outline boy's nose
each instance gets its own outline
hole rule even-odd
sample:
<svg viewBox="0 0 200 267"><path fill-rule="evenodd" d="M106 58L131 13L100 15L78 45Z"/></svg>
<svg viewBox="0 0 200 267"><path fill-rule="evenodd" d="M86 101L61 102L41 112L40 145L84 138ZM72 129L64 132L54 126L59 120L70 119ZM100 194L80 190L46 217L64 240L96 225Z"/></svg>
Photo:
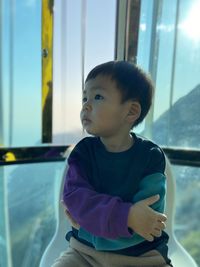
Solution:
<svg viewBox="0 0 200 267"><path fill-rule="evenodd" d="M85 110L91 110L92 108L90 101L87 101L83 104L82 109Z"/></svg>

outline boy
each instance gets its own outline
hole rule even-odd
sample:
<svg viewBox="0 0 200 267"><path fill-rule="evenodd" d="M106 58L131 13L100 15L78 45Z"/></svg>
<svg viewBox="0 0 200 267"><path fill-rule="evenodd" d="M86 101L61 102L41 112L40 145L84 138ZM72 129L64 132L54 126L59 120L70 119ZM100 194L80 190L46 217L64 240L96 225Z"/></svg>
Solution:
<svg viewBox="0 0 200 267"><path fill-rule="evenodd" d="M70 244L69 248L56 262L53 266L60 267L99 266L103 267L130 266L172 266L167 255L168 234L164 233L166 217L162 212L164 211L165 191L165 158L163 152L157 145L130 132L132 128L142 122L150 109L153 93L153 85L150 79L140 68L125 61L112 61L97 66L89 73L86 79L81 113L80 115L83 128L93 136L84 138L75 146L68 159L69 168L66 179L63 195L63 201L73 227L66 237Z"/></svg>

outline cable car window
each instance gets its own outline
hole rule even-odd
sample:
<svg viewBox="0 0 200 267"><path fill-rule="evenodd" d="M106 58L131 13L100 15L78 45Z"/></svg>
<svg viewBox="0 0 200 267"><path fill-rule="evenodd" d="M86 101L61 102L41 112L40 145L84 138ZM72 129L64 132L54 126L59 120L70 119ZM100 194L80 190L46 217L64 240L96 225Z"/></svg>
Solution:
<svg viewBox="0 0 200 267"><path fill-rule="evenodd" d="M149 117L149 121L146 125L146 133L157 142L161 145L167 146L188 147L195 148L200 147L198 139L198 133L200 130L200 118L199 114L200 110L200 49L199 15L197 11L200 7L199 1L194 0L192 1L142 1L138 49L138 64L150 72L156 84L155 100L154 105Z"/></svg>
<svg viewBox="0 0 200 267"><path fill-rule="evenodd" d="M1 70L1 85L0 89L1 93L0 105L1 109L0 118L1 123L0 132L0 145L9 146L30 146L40 142L41 136L41 5L40 1L1 1L1 7L0 11L1 15L1 48Z"/></svg>
<svg viewBox="0 0 200 267"><path fill-rule="evenodd" d="M0 146L14 148L28 148L42 146L42 120L43 104L42 89L44 76L42 62L49 58L49 50L42 46L44 37L42 33L42 4L54 4L53 29L53 63L52 128L52 143L66 145L77 142L82 137L82 130L79 118L79 113L81 106L81 93L83 85L84 77L91 67L103 61L113 60L115 52L115 28L116 0L90 1L52 1L48 0L38 1L26 0L28 1L0 1L0 18L2 22L0 26L0 51L1 55L0 76L0 121ZM58 192L65 162L59 163L24 164L20 165L0 167L0 266L28 266L37 267L44 251L55 231L55 209L59 201ZM6 152L6 161L12 161L16 160L15 154ZM52 83L47 84L52 90Z"/></svg>
<svg viewBox="0 0 200 267"><path fill-rule="evenodd" d="M107 1L105 0L99 1L79 1L55 1L54 8L55 11L54 16L54 77L53 116L53 143L60 144L70 144L75 143L82 137L82 128L79 117L79 113L81 108L81 96L85 77L91 68L102 62L114 59L115 41L115 30L116 0Z"/></svg>
<svg viewBox="0 0 200 267"><path fill-rule="evenodd" d="M200 189L200 168L197 168L185 166L174 166L173 169L176 179L176 204L175 233L177 238L185 248L191 255L196 261L200 265L200 247L199 243L200 229L199 225L200 211L199 191Z"/></svg>
<svg viewBox="0 0 200 267"><path fill-rule="evenodd" d="M158 143L163 146L189 150L189 149L198 150L200 146L199 138L200 126L200 45L199 16L198 11L200 7L200 2L195 0L191 1L154 1L142 0L141 5L140 23L137 62L150 73L155 82L156 88L154 103L150 113L145 122L138 130ZM176 236L189 253L193 256L197 263L200 264L200 248L197 241L200 233L199 220L200 216L199 211L199 194L200 174L199 167L179 166L173 166L177 185L176 194L177 202L175 228Z"/></svg>
<svg viewBox="0 0 200 267"><path fill-rule="evenodd" d="M12 263L13 267L39 266L40 259L43 252L50 241L55 231L56 221L55 215L59 200L59 195L60 185L65 165L65 162L59 163L26 164L14 166L0 167L1 176L1 182L4 182L3 198L0 198L1 216L0 224L1 222L1 258L0 263L3 261L1 266L12 266L7 263ZM4 221L6 225L2 225Z"/></svg>

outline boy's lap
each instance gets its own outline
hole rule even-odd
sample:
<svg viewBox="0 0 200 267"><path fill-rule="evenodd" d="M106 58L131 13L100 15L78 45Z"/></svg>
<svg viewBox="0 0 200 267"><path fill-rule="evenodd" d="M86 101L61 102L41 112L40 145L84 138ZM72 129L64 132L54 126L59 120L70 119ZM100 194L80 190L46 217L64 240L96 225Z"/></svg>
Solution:
<svg viewBox="0 0 200 267"><path fill-rule="evenodd" d="M51 267L109 267L172 267L167 264L160 252L156 250L152 250L138 257L134 257L116 254L107 252L105 253L99 252L91 248L86 246L74 239L71 239L70 246L67 251L61 254L61 255Z"/></svg>
<svg viewBox="0 0 200 267"><path fill-rule="evenodd" d="M63 252L60 256L51 267L79 267L77 266L86 267L91 267L87 261L75 250L74 249L69 247L67 251Z"/></svg>

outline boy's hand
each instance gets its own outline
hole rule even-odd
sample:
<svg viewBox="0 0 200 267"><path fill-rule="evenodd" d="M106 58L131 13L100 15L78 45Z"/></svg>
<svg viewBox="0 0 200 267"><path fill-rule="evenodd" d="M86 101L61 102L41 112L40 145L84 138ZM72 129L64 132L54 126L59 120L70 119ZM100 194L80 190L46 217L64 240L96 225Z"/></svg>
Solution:
<svg viewBox="0 0 200 267"><path fill-rule="evenodd" d="M66 214L69 221L72 226L73 227L78 230L80 229L80 225L74 220L68 210L68 209L63 200L61 200L61 202L63 205L65 210L65 214Z"/></svg>
<svg viewBox="0 0 200 267"><path fill-rule="evenodd" d="M135 232L149 241L153 241L154 237L158 237L161 236L162 231L166 228L165 222L167 219L166 215L159 213L155 211L150 207L149 206L153 204L159 200L159 195L155 195L155 196L150 197L136 203L130 208L128 218L128 227L129 227Z"/></svg>

